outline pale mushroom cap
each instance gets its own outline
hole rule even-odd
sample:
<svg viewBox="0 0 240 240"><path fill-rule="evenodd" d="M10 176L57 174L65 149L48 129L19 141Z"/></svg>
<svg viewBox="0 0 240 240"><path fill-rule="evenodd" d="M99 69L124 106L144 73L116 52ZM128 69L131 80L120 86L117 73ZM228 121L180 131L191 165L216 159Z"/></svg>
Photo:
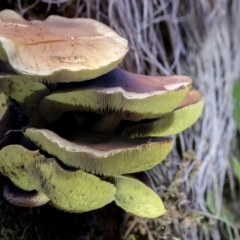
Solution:
<svg viewBox="0 0 240 240"><path fill-rule="evenodd" d="M116 67L122 60L128 50L127 44L127 40L119 36L115 31L101 23L91 19L78 18L74 19L70 19L58 16L50 16L44 21L27 21L13 11L9 10L5 10L0 13L0 60L9 61L14 70L21 74L28 76L34 75L36 81L61 82L81 81L91 79L107 72Z"/></svg>
<svg viewBox="0 0 240 240"><path fill-rule="evenodd" d="M174 111L159 119L152 120L139 122L135 125L129 126L124 129L121 133L122 136L126 136L131 138L135 138L153 136L163 137L172 135L177 134L181 132L190 127L198 120L202 113L204 108L204 99L201 93L197 90L191 90L186 97L178 106Z"/></svg>
<svg viewBox="0 0 240 240"><path fill-rule="evenodd" d="M64 139L50 130L44 129L27 128L24 133L24 135L37 145L41 149L56 157L65 164L72 167L79 168L84 171L90 172L94 174L98 174L110 176L143 171L149 169L158 164L167 157L173 146L173 140L169 138L158 139L160 138L144 139L138 140L112 136L111 139L105 139L98 142L98 137L85 135L80 135L76 138L71 138L71 140Z"/></svg>
<svg viewBox="0 0 240 240"><path fill-rule="evenodd" d="M15 185L21 189L29 191L35 190L44 194L51 200L51 204L57 208L69 212L73 212L77 213L89 211L100 208L114 200L116 189L112 184L102 180L96 176L84 172L80 170L72 171L65 170L58 165L54 158L46 158L37 151L31 151L26 149L19 145L10 145L3 148L0 152L0 172L11 180Z"/></svg>
<svg viewBox="0 0 240 240"><path fill-rule="evenodd" d="M169 76L165 77L161 76L149 76L136 74L125 71L119 68L116 68L110 72L91 81L73 84L76 86L72 88L67 87L63 90L59 90L45 97L40 104L40 111L43 117L49 122L54 122L60 118L63 113L70 111L86 111L98 113L104 115L113 115L121 119L133 121L138 121L145 119L157 118L174 110L185 97L189 91L192 85L192 79L186 76Z"/></svg>

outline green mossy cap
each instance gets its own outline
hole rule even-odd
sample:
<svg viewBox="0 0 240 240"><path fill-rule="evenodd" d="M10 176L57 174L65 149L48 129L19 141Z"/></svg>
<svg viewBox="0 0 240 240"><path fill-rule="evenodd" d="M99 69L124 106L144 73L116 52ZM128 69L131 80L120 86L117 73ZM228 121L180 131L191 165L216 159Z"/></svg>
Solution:
<svg viewBox="0 0 240 240"><path fill-rule="evenodd" d="M141 217L148 218L155 218L160 216L164 214L166 210L159 196L150 188L140 181L130 176L113 176L111 181L113 182L117 190L116 194L115 199L116 204L127 212L129 212Z"/></svg>
<svg viewBox="0 0 240 240"><path fill-rule="evenodd" d="M15 186L19 187L21 189L28 191L36 190L40 188L40 183L38 183L39 180L35 177L31 177L31 167L33 163L34 165L34 159L38 160L42 158L38 151L31 152L24 148L19 145L11 145L4 147L0 152L0 173L7 177L13 182Z"/></svg>
<svg viewBox="0 0 240 240"><path fill-rule="evenodd" d="M0 122L6 114L8 110L9 106L8 108L8 96L2 92L0 94Z"/></svg>
<svg viewBox="0 0 240 240"><path fill-rule="evenodd" d="M170 152L173 146L173 142L171 138L133 139L124 138L119 136L113 136L109 138L105 138L97 133L94 133L79 135L75 137L73 136L68 140L63 138L51 131L46 129L26 128L24 132L25 137L29 138L34 143L41 149L56 157L65 164L72 167L79 168L84 171L103 175L110 176L143 171L151 168L165 159Z"/></svg>
<svg viewBox="0 0 240 240"><path fill-rule="evenodd" d="M192 85L192 80L186 76L170 76L166 77L158 76L148 76L131 73L118 68L116 68L110 72L91 81L75 84L74 88L69 88L65 84L65 89L59 90L44 98L40 104L40 111L43 117L49 122L54 122L58 120L63 113L71 111L86 111L98 113L104 115L113 115L121 119L134 121L138 121L144 119L150 119L159 117L174 110L185 97L189 91Z"/></svg>
<svg viewBox="0 0 240 240"><path fill-rule="evenodd" d="M35 190L44 194L50 199L50 204L59 209L64 211L77 213L89 211L100 208L114 200L116 191L115 187L110 183L106 182L95 176L84 172L80 170L72 171L65 170L59 166L53 158L46 158L37 151L30 151L19 145L11 145L3 148L0 152L0 172L11 180L15 185L21 189L29 191Z"/></svg>
<svg viewBox="0 0 240 240"><path fill-rule="evenodd" d="M40 192L34 191L25 191L16 187L13 185L5 185L4 188L3 195L6 200L10 203L16 206L23 207L38 207L43 205L49 202L50 200L45 194Z"/></svg>
<svg viewBox="0 0 240 240"><path fill-rule="evenodd" d="M204 99L201 93L196 90L191 90L186 97L173 112L159 119L152 120L146 121L142 121L134 125L129 126L124 129L121 133L122 136L133 138L138 138L150 136L156 136L161 137L168 136L180 133L194 124L198 120L201 115L203 111L204 105Z"/></svg>
<svg viewBox="0 0 240 240"><path fill-rule="evenodd" d="M77 18L71 19L58 16L51 16L43 21L36 20L32 21L27 21L15 12L11 10L5 10L0 13L0 59L9 62L14 70L18 73L25 76L31 76L34 81L57 82L67 82L88 80L104 74L114 68L121 62L128 50L128 46L127 40L121 37L109 27L92 19L82 18Z"/></svg>
<svg viewBox="0 0 240 240"><path fill-rule="evenodd" d="M35 82L31 81L31 77L27 79L25 77L17 75L18 74L5 73L1 72L0 75L0 91L18 102L18 103L23 109L25 113L29 116L34 116L38 111L39 113L39 104L42 99L46 96L49 95L49 91L47 87L43 84L38 82Z"/></svg>
<svg viewBox="0 0 240 240"><path fill-rule="evenodd" d="M0 140L2 136L5 132L6 132L8 128L9 114L9 105L8 96L3 93L0 93Z"/></svg>

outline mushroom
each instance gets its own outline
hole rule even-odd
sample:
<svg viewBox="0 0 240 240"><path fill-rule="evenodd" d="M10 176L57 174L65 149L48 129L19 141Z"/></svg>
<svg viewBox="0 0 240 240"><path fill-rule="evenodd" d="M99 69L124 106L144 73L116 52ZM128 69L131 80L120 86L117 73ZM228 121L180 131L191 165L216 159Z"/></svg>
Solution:
<svg viewBox="0 0 240 240"><path fill-rule="evenodd" d="M165 209L161 200L157 194L150 188L133 176L115 176L102 180L95 176L84 172L80 170L72 171L64 169L58 165L55 159L51 158L46 158L37 151L30 151L19 145L12 145L3 148L0 152L0 172L11 180L18 188L7 184L4 189L4 196L6 200L15 205L23 207L35 207L48 203L54 207L64 211L76 213L84 212L100 208L114 200L117 205L124 209L125 211L133 213L141 217L154 218L159 216L165 213Z"/></svg>
<svg viewBox="0 0 240 240"><path fill-rule="evenodd" d="M153 136L167 136L180 132L193 124L199 117L203 109L204 101L200 92L196 91L189 92L193 82L188 76L148 76L131 73L116 67L128 51L127 41L108 27L91 19L69 19L57 16L50 16L44 21L27 21L11 10L0 11L0 72L0 89L3 93L0 98L4 104L0 111L5 117L7 110L7 96L15 99L31 119L31 124L42 117L49 123L54 123L67 113L72 112L78 129L76 133L60 131L54 132L50 130L27 127L23 128L24 140L36 144L40 151L32 151L16 144L5 146L0 151L0 172L11 180L15 187L5 186L4 197L13 204L19 206L39 206L47 203L61 210L76 213L89 211L100 208L115 200L116 204L127 211L142 217L154 218L162 215L166 211L160 198L152 189L133 176L123 175L147 170L161 162L169 153L174 145L171 138L158 138ZM39 81L53 83L57 90L50 94L49 89ZM117 128L122 119L124 128ZM55 129L59 127L60 121L56 124ZM89 125L89 118L94 118ZM53 129L54 125L47 125ZM0 128L2 123L0 118Z"/></svg>
<svg viewBox="0 0 240 240"><path fill-rule="evenodd" d="M36 81L59 82L64 82L81 81L91 79L106 73L117 66L122 60L128 50L127 40L121 37L109 27L92 19L79 18L71 19L58 16L50 16L44 21L27 21L15 12L11 10L5 10L0 12L0 59L9 63L16 72L26 77L30 77Z"/></svg>
<svg viewBox="0 0 240 240"><path fill-rule="evenodd" d="M76 213L89 211L100 208L114 200L116 191L115 187L112 184L102 180L96 176L84 172L80 170L74 171L62 169L53 158L46 158L37 151L30 151L19 145L10 145L3 148L0 152L0 172L7 177L18 187L22 190L29 191L35 190L46 195L51 201L48 203L59 209L70 212L76 212Z"/></svg>
<svg viewBox="0 0 240 240"><path fill-rule="evenodd" d="M184 100L180 103L174 111L166 115L161 118L152 120L147 120L149 121L144 120L137 123L129 123L129 125L122 130L121 135L132 138L138 138L152 136L157 136L162 137L177 134L183 131L193 125L201 115L204 107L204 99L201 93L197 90L191 90L188 94Z"/></svg>
<svg viewBox="0 0 240 240"><path fill-rule="evenodd" d="M0 139L1 141L2 137L8 129L9 117L9 105L8 98L4 93L0 93Z"/></svg>
<svg viewBox="0 0 240 240"><path fill-rule="evenodd" d="M139 121L143 119L147 119L158 118L174 110L185 97L191 88L192 81L189 77L183 76L170 76L166 77L158 76L148 76L131 73L118 68L110 72L93 80L89 81L70 85L75 87L68 87L69 85L63 85L64 89L61 89L45 97L40 104L40 111L43 117L49 122L54 122L61 117L62 114L69 111L86 111L98 113L103 115L101 121L91 130L103 132L113 132L121 120Z"/></svg>
<svg viewBox="0 0 240 240"><path fill-rule="evenodd" d="M44 205L49 202L50 199L43 193L35 191L25 191L16 187L16 186L8 184L4 186L3 197L10 203L16 206L23 207L38 207Z"/></svg>
<svg viewBox="0 0 240 240"><path fill-rule="evenodd" d="M161 162L170 152L173 146L173 141L169 138L133 139L124 138L119 136L108 136L101 134L93 133L78 135L75 138L72 134L69 140L63 138L51 131L46 129L26 128L24 131L24 135L28 138L40 148L58 159L66 165L77 168L90 173L110 176L123 174L143 171L151 168Z"/></svg>
<svg viewBox="0 0 240 240"><path fill-rule="evenodd" d="M164 214L166 210L160 198L151 188L147 186L139 180L131 176L113 176L110 181L112 181L116 187L116 191L115 200L116 204L122 208L126 211L134 214L141 217L151 218L155 218L160 216Z"/></svg>
<svg viewBox="0 0 240 240"><path fill-rule="evenodd" d="M44 84L37 82L32 81L34 77L31 77L27 79L22 76L16 75L18 74L0 72L0 91L18 102L18 104L22 107L24 111L28 116L33 117L39 110L39 104L42 99L50 93L48 89Z"/></svg>

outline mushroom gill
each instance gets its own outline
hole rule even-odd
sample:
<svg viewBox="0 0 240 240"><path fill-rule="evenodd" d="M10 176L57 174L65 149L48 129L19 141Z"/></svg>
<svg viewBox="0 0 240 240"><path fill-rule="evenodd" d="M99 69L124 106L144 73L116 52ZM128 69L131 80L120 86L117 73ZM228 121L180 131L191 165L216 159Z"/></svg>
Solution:
<svg viewBox="0 0 240 240"><path fill-rule="evenodd" d="M152 136L152 137L156 136L161 137L168 136L180 133L194 124L202 114L204 106L204 99L201 93L197 90L191 90L188 94L184 99L177 107L174 111L158 119L149 120L145 120L135 123L125 123L125 127L121 130L121 135L126 137L135 138L139 138Z"/></svg>
<svg viewBox="0 0 240 240"><path fill-rule="evenodd" d="M121 120L139 121L143 119L150 119L160 117L174 110L186 96L190 89L193 81L187 76L167 76L169 77L139 75L125 71L119 68L115 69L104 75L90 81L73 84L63 84L62 88L45 97L40 104L40 111L43 117L49 122L54 122L60 118L63 113L71 111L85 111L97 113L103 116L100 122L92 130L100 132L113 131Z"/></svg>
<svg viewBox="0 0 240 240"><path fill-rule="evenodd" d="M170 152L173 146L173 142L171 138L164 138L132 139L124 138L120 136L111 136L110 138L104 135L100 135L97 133L91 133L73 136L72 134L68 140L47 129L26 128L24 131L24 135L28 138L40 148L58 159L66 165L77 168L90 173L110 176L123 174L143 171L151 168L165 159Z"/></svg>

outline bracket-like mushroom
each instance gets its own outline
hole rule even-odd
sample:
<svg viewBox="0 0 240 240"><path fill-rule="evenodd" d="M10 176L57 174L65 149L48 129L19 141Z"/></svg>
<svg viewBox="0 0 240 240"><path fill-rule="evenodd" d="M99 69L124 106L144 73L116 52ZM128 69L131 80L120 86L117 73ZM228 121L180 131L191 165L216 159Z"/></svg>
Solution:
<svg viewBox="0 0 240 240"><path fill-rule="evenodd" d="M174 111L158 119L141 121L137 123L131 123L121 131L121 135L132 138L138 138L152 136L157 136L161 137L168 136L180 133L194 124L198 119L201 115L204 107L204 99L201 93L196 90L191 90L186 97L178 106Z"/></svg>
<svg viewBox="0 0 240 240"><path fill-rule="evenodd" d="M93 133L82 135L77 135L77 137L71 136L70 140L64 139L50 130L44 129L26 128L23 134L41 149L56 157L65 164L72 167L79 168L84 171L90 172L94 174L99 174L109 176L138 172L149 169L156 165L166 158L173 146L173 142L171 138L131 139L125 138L118 136L112 136L108 138L101 134Z"/></svg>
<svg viewBox="0 0 240 240"><path fill-rule="evenodd" d="M27 79L22 76L16 75L18 74L0 72L0 91L18 102L19 105L23 108L25 113L29 116L32 117L38 112L39 106L40 101L50 93L48 89L44 84L37 82L32 81L31 77Z"/></svg>
<svg viewBox="0 0 240 240"><path fill-rule="evenodd" d="M159 196L149 187L137 179L132 176L115 176L109 181L112 181L116 187L116 193L115 200L116 204L122 208L126 211L138 215L136 216L151 218L155 218L160 216L164 214L166 210Z"/></svg>
<svg viewBox="0 0 240 240"><path fill-rule="evenodd" d="M114 130L121 120L139 121L145 119L159 118L167 113L172 112L185 97L189 91L192 85L192 81L189 77L183 76L171 76L165 77L140 75L132 73L116 68L110 72L93 80L76 84L75 87L69 88L66 84L64 90L59 90L49 95L42 100L40 104L40 111L43 117L49 122L54 122L61 117L63 113L71 111L87 111L102 114L103 118L101 122L94 130L104 132Z"/></svg>
<svg viewBox="0 0 240 240"><path fill-rule="evenodd" d="M8 129L9 115L9 107L8 96L3 93L0 93L0 141L2 137Z"/></svg>
<svg viewBox="0 0 240 240"><path fill-rule="evenodd" d="M70 212L84 212L100 208L114 200L114 198L116 191L115 187L111 184L102 180L96 176L86 173L80 170L72 171L65 170L59 166L54 159L46 158L37 151L30 151L19 145L10 145L3 148L0 152L0 172L11 180L15 185L21 189L28 191L36 190L37 191L43 193L51 200L49 203L59 209Z"/></svg>
<svg viewBox="0 0 240 240"><path fill-rule="evenodd" d="M11 180L19 188L13 188L5 185L4 193L4 197L11 203L18 206L27 207L31 207L40 206L47 203L61 210L78 213L93 210L102 207L114 200L118 206L129 212L130 212L142 217L152 218L157 217L165 213L165 209L159 196L150 188L140 181L132 176L114 176L103 180L93 175L84 172L80 170L70 171L64 169L58 165L55 159L46 158L37 151L30 151L19 145L12 145L3 148L0 152L0 172ZM112 184L106 181L114 182Z"/></svg>
<svg viewBox="0 0 240 240"><path fill-rule="evenodd" d="M59 82L67 82L88 80L104 74L117 66L128 51L127 40L121 37L109 27L99 22L92 19L82 18L71 19L58 16L50 16L44 21L27 21L15 12L10 10L5 10L0 13L0 59L9 63L16 72L27 77L32 76L36 81Z"/></svg>

